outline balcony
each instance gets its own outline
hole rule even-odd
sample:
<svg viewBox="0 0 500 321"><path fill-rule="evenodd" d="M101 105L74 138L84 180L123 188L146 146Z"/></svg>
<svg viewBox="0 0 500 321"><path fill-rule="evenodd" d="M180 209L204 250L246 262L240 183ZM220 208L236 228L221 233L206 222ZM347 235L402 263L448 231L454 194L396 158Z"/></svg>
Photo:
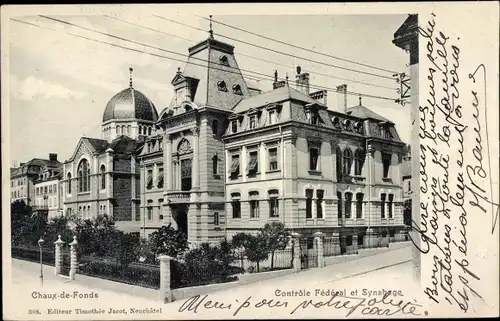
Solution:
<svg viewBox="0 0 500 321"><path fill-rule="evenodd" d="M48 211L49 208L48 205L33 205L32 208L33 211Z"/></svg>
<svg viewBox="0 0 500 321"><path fill-rule="evenodd" d="M171 191L166 193L167 197L167 202L170 203L188 203L190 202L190 198L191 192L189 191Z"/></svg>

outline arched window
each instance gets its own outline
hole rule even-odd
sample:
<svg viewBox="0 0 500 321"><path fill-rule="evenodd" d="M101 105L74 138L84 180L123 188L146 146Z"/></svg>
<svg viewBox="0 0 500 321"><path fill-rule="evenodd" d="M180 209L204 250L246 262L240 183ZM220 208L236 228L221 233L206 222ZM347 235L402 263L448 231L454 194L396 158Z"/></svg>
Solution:
<svg viewBox="0 0 500 321"><path fill-rule="evenodd" d="M338 182L341 181L342 177L342 153L339 147L337 147L336 150L336 170L337 180Z"/></svg>
<svg viewBox="0 0 500 321"><path fill-rule="evenodd" d="M67 178L67 194L71 194L71 173L68 173Z"/></svg>
<svg viewBox="0 0 500 321"><path fill-rule="evenodd" d="M150 126L148 129L148 135L151 135L152 133L152 129Z"/></svg>
<svg viewBox="0 0 500 321"><path fill-rule="evenodd" d="M127 134L130 135L131 135L131 125L128 125L127 130Z"/></svg>
<svg viewBox="0 0 500 321"><path fill-rule="evenodd" d="M141 135L142 133L142 127L140 126L138 126L138 134Z"/></svg>
<svg viewBox="0 0 500 321"><path fill-rule="evenodd" d="M79 192L86 192L90 191L90 170L88 162L85 158L80 163L78 167L78 178Z"/></svg>
<svg viewBox="0 0 500 321"><path fill-rule="evenodd" d="M351 150L348 148L346 148L343 153L343 174L346 175L350 175L351 168L352 166L352 162L353 158Z"/></svg>
<svg viewBox="0 0 500 321"><path fill-rule="evenodd" d="M102 164L100 169L101 179L101 189L105 189L106 187L106 181L105 170L105 166L103 165Z"/></svg>
<svg viewBox="0 0 500 321"><path fill-rule="evenodd" d="M357 149L354 155L355 176L356 175L361 175L364 162L364 154L361 150Z"/></svg>

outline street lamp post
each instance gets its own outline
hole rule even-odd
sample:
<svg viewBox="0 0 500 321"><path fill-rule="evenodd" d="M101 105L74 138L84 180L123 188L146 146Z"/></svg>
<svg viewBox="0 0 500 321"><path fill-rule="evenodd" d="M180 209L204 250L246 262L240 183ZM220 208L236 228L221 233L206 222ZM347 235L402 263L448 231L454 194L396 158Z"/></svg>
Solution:
<svg viewBox="0 0 500 321"><path fill-rule="evenodd" d="M44 241L41 237L38 242L39 247L40 251L40 278L41 286L43 286L43 271L42 250L42 246L44 242Z"/></svg>

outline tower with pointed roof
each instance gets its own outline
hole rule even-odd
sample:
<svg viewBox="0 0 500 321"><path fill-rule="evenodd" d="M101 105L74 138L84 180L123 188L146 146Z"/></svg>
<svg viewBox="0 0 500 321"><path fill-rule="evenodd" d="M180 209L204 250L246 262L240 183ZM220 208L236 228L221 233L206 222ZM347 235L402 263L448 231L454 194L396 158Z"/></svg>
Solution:
<svg viewBox="0 0 500 321"><path fill-rule="evenodd" d="M142 215L146 222L148 233L163 224L170 224L186 233L191 244L206 241L216 240L224 236L224 232L221 228L225 211L224 188L225 181L224 158L224 149L221 137L228 123L228 116L239 102L259 92L254 88L249 89L236 61L233 45L215 39L211 26L207 38L188 49L188 58L183 68L179 67L171 82L174 92L169 106L160 112L157 126L161 127L162 135L148 138L138 159L141 164L141 187L146 191L141 195ZM156 155L160 149L163 154L161 158Z"/></svg>

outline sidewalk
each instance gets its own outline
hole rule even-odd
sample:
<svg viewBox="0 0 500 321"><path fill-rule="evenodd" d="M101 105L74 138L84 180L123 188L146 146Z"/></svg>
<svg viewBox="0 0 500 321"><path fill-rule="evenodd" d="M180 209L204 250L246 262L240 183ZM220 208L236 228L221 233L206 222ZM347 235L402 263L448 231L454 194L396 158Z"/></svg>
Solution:
<svg viewBox="0 0 500 321"><path fill-rule="evenodd" d="M315 268L284 276L249 284L237 286L233 288L208 294L207 301L232 304L233 310L207 309L202 306L196 311L180 311L187 300L181 300L165 304L158 300L158 291L80 275L73 282L54 275L54 267L44 265L44 284L40 287L40 264L12 259L12 282L9 294L10 302L23 302L22 308L7 306L5 317L16 313L16 319L30 320L37 319L51 320L74 319L108 319L166 319L229 318L282 318L287 316L284 311L267 307L260 309L245 309L233 317L234 310L248 299L254 304L262 300L287 301L290 306L296 305L305 299L319 300L323 298L314 296L315 290L342 289L350 290L369 288L376 291L393 288L400 289L411 286L411 247L403 247L367 257L363 257L323 268ZM64 291L69 294L75 292L89 296L93 294L94 298L86 297L76 300L44 300L33 298L33 293L60 293ZM322 318L343 317L342 312L330 308L327 314L318 315L318 311L307 309L292 317L318 317ZM86 309L102 309L107 310L126 311L120 314L75 314L75 308ZM277 289L283 292L289 291L310 290L312 297L277 297ZM129 308L158 309L155 314L131 314ZM71 318L62 314L47 314L48 309L70 309L73 313ZM28 315L28 309L38 309L46 316Z"/></svg>

